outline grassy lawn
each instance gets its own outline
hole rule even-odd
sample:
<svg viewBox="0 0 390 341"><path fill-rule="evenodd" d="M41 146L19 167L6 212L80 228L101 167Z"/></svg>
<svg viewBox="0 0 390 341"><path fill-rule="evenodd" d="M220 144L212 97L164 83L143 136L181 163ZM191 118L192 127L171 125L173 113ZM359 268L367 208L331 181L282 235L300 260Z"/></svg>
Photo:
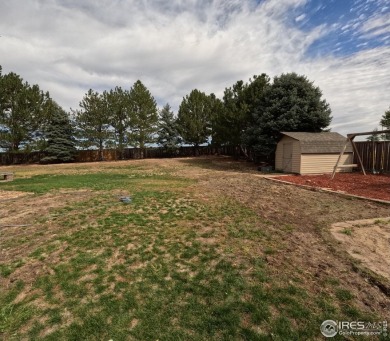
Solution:
<svg viewBox="0 0 390 341"><path fill-rule="evenodd" d="M214 190L211 184L222 176L232 176L241 170L213 166L206 160L166 163L163 167L156 161L97 164L23 167L16 168L16 180L0 184L0 190L29 192L28 196L1 202L3 214L16 215L28 205L30 215L19 216L18 221L9 221L8 225L19 224L28 226L8 226L0 229L0 272L2 285L0 295L0 336L5 340L302 340L321 339L319 327L323 320L379 320L385 317L358 304L360 299L348 283L331 272L316 277L314 269L302 267L286 254L291 245L288 237L295 233L298 223L278 214L273 218L232 195ZM121 195L131 195L132 201L129 205L119 201ZM318 224L309 222L318 235L323 233ZM256 178L264 186L268 186L265 180ZM343 266L349 267L347 259ZM379 205L376 212L382 212Z"/></svg>

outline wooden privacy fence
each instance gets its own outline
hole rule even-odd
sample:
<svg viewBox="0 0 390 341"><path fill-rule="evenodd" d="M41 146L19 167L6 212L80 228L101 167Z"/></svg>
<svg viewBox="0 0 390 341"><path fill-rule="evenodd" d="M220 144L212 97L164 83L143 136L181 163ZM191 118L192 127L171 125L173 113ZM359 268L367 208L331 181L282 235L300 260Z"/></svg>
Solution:
<svg viewBox="0 0 390 341"><path fill-rule="evenodd" d="M355 142L356 147L361 158L364 168L369 172L390 172L390 141L366 141L362 142ZM357 157L355 152L354 157L354 163L359 164Z"/></svg>
<svg viewBox="0 0 390 341"><path fill-rule="evenodd" d="M220 154L221 155L234 155L234 147L220 147L202 146L197 148L191 147L181 147L174 151L170 151L163 148L150 148L144 149L143 158L160 158L183 157ZM84 150L78 152L75 161L78 162L90 162L99 161L99 152L96 150ZM123 150L122 159L141 159L141 148L127 148ZM105 149L103 152L103 159L106 161L120 160L120 154L118 150L112 149Z"/></svg>
<svg viewBox="0 0 390 341"><path fill-rule="evenodd" d="M39 163L41 159L45 157L45 153L36 151L37 152L21 153L23 152L7 153L0 153L0 165L20 164L35 163Z"/></svg>
<svg viewBox="0 0 390 341"><path fill-rule="evenodd" d="M217 147L209 146L189 147L181 147L174 151L169 151L162 148L150 148L144 149L143 158L159 158L180 157L184 157L208 155L226 155L233 156L240 152L235 147L229 146ZM19 153L0 153L0 164L3 165L15 164L38 163L46 156L44 152ZM99 152L98 150L80 150L76 153L75 162L91 162L100 161ZM137 159L141 158L141 148L127 148L123 150L122 159ZM103 161L112 161L120 159L120 154L118 150L112 149L105 149L103 152Z"/></svg>

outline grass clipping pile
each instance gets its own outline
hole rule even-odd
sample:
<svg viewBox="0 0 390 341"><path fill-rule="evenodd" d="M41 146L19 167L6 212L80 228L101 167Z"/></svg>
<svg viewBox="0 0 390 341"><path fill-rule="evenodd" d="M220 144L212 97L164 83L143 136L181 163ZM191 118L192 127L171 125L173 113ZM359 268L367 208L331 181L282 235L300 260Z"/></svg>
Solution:
<svg viewBox="0 0 390 341"><path fill-rule="evenodd" d="M361 264L375 273L385 278L390 282L390 217L379 219L368 219L353 221L349 221L333 224L331 230L332 234L336 239L351 256L361 262Z"/></svg>

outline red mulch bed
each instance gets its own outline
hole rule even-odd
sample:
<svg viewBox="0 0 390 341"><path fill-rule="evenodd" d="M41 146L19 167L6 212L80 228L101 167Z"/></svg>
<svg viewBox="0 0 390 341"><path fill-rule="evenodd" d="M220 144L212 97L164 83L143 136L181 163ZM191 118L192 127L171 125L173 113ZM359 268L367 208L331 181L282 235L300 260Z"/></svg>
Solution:
<svg viewBox="0 0 390 341"><path fill-rule="evenodd" d="M275 177L276 179L293 183L343 192L364 197L383 200L390 201L390 175L378 175L368 174L365 176L361 173L337 173L332 181L330 174L318 175L294 175Z"/></svg>

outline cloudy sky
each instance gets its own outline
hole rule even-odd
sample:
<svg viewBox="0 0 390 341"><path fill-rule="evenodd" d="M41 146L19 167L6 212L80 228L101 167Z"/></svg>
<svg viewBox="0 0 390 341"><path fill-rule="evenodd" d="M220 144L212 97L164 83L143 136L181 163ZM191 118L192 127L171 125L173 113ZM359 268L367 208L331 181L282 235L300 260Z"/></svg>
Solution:
<svg viewBox="0 0 390 341"><path fill-rule="evenodd" d="M148 0L0 0L0 64L3 68L3 73L16 72L30 83L37 84L67 110L76 107L89 88L99 91L108 90L118 85L129 89L138 78L146 85L161 106L168 102L176 110L184 96L195 88L208 93L212 92L221 97L224 89L239 80L247 80L255 74L267 73L270 77L293 71L306 76L321 88L333 111L332 130L343 133L371 130L378 126L380 118L390 105L390 2L386 0Z"/></svg>

